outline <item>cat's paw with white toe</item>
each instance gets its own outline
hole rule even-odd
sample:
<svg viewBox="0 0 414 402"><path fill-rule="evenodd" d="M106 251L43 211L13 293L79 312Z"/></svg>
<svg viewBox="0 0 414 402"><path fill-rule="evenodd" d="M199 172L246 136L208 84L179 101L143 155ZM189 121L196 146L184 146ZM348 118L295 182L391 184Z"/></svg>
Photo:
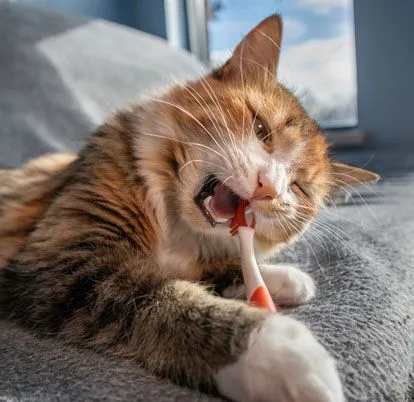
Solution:
<svg viewBox="0 0 414 402"><path fill-rule="evenodd" d="M315 284L312 278L306 273L292 266L278 265L261 265L260 270L264 280L273 298L277 304L284 306L293 306L305 303L312 299L315 295Z"/></svg>
<svg viewBox="0 0 414 402"><path fill-rule="evenodd" d="M218 388L222 395L234 401L261 402L273 401L278 402L341 402L345 401L340 380L336 368L334 360L303 324L289 317L276 315L266 321L264 326L259 330L254 331L250 336L248 349L240 357L236 362L221 369L215 376Z"/></svg>

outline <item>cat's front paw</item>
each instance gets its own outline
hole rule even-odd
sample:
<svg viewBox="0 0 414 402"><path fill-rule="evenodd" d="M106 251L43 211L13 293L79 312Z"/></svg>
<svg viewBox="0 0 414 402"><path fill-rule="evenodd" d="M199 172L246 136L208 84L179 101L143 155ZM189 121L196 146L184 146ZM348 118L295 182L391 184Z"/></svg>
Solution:
<svg viewBox="0 0 414 402"><path fill-rule="evenodd" d="M235 401L286 402L341 402L345 401L340 380L336 369L334 360L303 324L289 317L276 315L266 321L264 326L259 330L253 332L250 336L248 349L240 357L236 362L221 369L216 375L217 386L222 395Z"/></svg>
<svg viewBox="0 0 414 402"><path fill-rule="evenodd" d="M313 298L315 294L315 285L313 279L306 273L294 267L285 265L260 265L260 271L267 286L276 304L284 306L293 306L302 304L307 302Z"/></svg>

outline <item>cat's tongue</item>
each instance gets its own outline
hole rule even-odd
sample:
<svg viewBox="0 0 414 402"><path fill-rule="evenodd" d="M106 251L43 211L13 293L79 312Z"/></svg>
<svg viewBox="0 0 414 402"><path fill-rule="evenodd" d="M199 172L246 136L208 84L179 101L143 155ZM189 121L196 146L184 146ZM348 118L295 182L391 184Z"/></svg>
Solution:
<svg viewBox="0 0 414 402"><path fill-rule="evenodd" d="M235 214L236 208L240 199L226 186L221 184L216 187L214 194L211 199L209 203L209 209L213 216L219 218L224 219L228 219L232 218Z"/></svg>

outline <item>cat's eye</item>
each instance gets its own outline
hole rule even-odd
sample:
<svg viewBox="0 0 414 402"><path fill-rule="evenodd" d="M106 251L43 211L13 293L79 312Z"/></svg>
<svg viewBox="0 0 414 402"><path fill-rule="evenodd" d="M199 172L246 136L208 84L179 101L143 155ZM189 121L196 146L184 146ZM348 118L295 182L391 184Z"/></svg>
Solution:
<svg viewBox="0 0 414 402"><path fill-rule="evenodd" d="M269 144L271 140L271 136L269 132L264 124L260 119L256 117L254 120L253 128L256 135L259 140L267 144Z"/></svg>

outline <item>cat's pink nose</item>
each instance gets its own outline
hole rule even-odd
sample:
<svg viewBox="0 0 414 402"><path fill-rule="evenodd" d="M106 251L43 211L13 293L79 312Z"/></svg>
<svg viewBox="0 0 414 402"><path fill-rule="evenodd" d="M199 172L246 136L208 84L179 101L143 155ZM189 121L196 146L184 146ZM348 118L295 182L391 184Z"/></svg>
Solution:
<svg viewBox="0 0 414 402"><path fill-rule="evenodd" d="M259 172L258 179L258 184L256 189L250 201L259 200L271 200L277 197L278 195L274 185L272 183L266 173L262 172Z"/></svg>

